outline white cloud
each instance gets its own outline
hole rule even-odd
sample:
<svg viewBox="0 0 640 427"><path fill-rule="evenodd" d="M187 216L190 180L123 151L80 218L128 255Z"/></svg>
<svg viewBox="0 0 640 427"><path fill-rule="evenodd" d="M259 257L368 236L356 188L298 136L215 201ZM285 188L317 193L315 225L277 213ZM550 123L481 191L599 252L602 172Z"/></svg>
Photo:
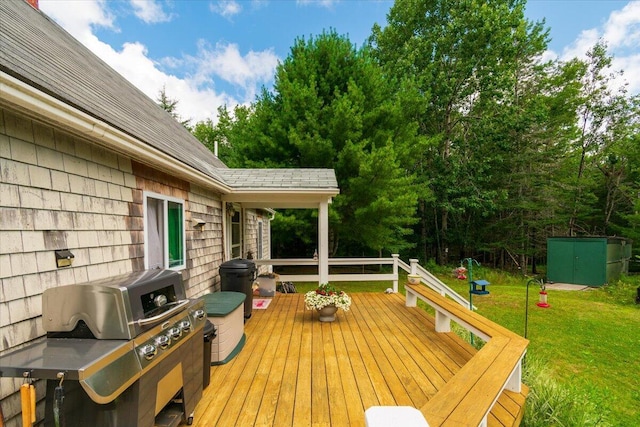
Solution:
<svg viewBox="0 0 640 427"><path fill-rule="evenodd" d="M169 22L172 18L172 16L164 11L161 5L155 0L129 0L134 10L135 15L144 22L148 24L164 22Z"/></svg>
<svg viewBox="0 0 640 427"><path fill-rule="evenodd" d="M623 74L620 78L616 79L616 86L620 86L628 82L627 89L631 94L640 94L640 53L637 54L621 57L614 57L612 64L612 68L615 70L623 70Z"/></svg>
<svg viewBox="0 0 640 427"><path fill-rule="evenodd" d="M633 47L637 48L640 44L640 1L635 1L627 4L623 9L612 12L604 27L604 37L608 42L610 46L614 48L629 47Z"/></svg>
<svg viewBox="0 0 640 427"><path fill-rule="evenodd" d="M272 50L257 52L251 51L243 56L236 44L226 43L219 43L214 47L205 41L201 39L198 43L198 52L196 56L186 57L187 62L196 69L195 78L197 82L206 82L213 74L230 83L248 89L244 100L251 100L255 94L256 86L271 79L279 59Z"/></svg>
<svg viewBox="0 0 640 427"><path fill-rule="evenodd" d="M111 29L117 31L115 26L114 17L106 8L106 0L79 1L69 0L40 0L39 5L40 9L53 19L77 39L81 41L91 35L94 27L98 26Z"/></svg>
<svg viewBox="0 0 640 427"><path fill-rule="evenodd" d="M205 42L198 42L197 46L198 54L192 56L186 55L182 58L150 58L146 46L136 41L127 42L119 50L99 40L93 31L96 26L117 30L114 16L108 10L109 3L102 0L65 1L57 0L40 0L41 10L57 22L94 53L147 95L155 101L161 88L165 86L167 97L178 100L177 112L182 118L197 121L209 119L217 121L217 107L224 105L232 106L252 101L260 86L269 82L272 78L278 59L272 50L257 52L251 51L243 56L236 44L218 44L213 48ZM230 95L215 89L215 78L222 79L236 87L239 95ZM186 68L190 74L182 76L175 75ZM167 73L165 69L176 70L176 74Z"/></svg>
<svg viewBox="0 0 640 427"><path fill-rule="evenodd" d="M559 59L567 61L576 57L585 59L588 50L592 48L598 40L605 40L608 54L613 56L612 69L616 71L623 70L623 75L616 78L613 83L614 88L621 87L626 82L630 93L640 94L640 54L638 46L640 46L640 1L635 0L628 3L621 9L612 12L603 26L582 31L576 40L564 49Z"/></svg>
<svg viewBox="0 0 640 427"><path fill-rule="evenodd" d="M557 60L559 56L555 51L551 50L547 50L541 54L539 60L543 63L545 63L549 61L553 61Z"/></svg>
<svg viewBox="0 0 640 427"><path fill-rule="evenodd" d="M218 0L218 1L210 3L210 10L214 13L220 14L222 16L228 19L231 17L240 13L242 9L241 5L237 1L233 0Z"/></svg>
<svg viewBox="0 0 640 427"><path fill-rule="evenodd" d="M561 55L561 59L564 61L568 61L574 58L585 58L587 51L593 47L602 37L600 30L593 27L593 29L583 30L578 37L572 44L565 46Z"/></svg>

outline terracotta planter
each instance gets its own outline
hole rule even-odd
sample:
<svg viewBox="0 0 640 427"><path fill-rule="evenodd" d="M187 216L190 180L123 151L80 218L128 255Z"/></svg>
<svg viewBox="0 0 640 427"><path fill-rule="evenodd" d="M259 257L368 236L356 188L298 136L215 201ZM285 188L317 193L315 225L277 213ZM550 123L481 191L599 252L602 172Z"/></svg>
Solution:
<svg viewBox="0 0 640 427"><path fill-rule="evenodd" d="M318 310L319 316L319 321L324 322L332 322L334 321L336 317L336 313L338 309L336 306L332 305L328 305Z"/></svg>

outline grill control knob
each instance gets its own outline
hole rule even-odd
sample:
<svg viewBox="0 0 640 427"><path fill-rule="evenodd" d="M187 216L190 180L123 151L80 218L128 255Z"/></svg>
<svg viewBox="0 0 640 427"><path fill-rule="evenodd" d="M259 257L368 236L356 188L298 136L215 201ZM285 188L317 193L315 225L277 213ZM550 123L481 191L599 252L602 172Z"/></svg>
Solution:
<svg viewBox="0 0 640 427"><path fill-rule="evenodd" d="M157 353L157 348L155 345L151 344L147 344L147 345L142 346L140 350L140 355L146 359L147 360L151 360Z"/></svg>
<svg viewBox="0 0 640 427"><path fill-rule="evenodd" d="M205 311L201 309L198 309L193 312L194 317L198 319L198 320L202 320L205 316Z"/></svg>
<svg viewBox="0 0 640 427"><path fill-rule="evenodd" d="M187 320L186 320L179 322L179 327L185 332L189 332L191 329L191 322Z"/></svg>
<svg viewBox="0 0 640 427"><path fill-rule="evenodd" d="M163 350L169 347L170 342L170 338L169 337L164 335L159 335L155 340L156 344Z"/></svg>
<svg viewBox="0 0 640 427"><path fill-rule="evenodd" d="M160 307L166 304L167 302L167 297L163 294L161 294L157 296L153 300L156 307Z"/></svg>
<svg viewBox="0 0 640 427"><path fill-rule="evenodd" d="M181 337L182 333L182 329L181 329L178 327L172 327L174 328L170 328L168 331L169 336L175 340L177 340Z"/></svg>

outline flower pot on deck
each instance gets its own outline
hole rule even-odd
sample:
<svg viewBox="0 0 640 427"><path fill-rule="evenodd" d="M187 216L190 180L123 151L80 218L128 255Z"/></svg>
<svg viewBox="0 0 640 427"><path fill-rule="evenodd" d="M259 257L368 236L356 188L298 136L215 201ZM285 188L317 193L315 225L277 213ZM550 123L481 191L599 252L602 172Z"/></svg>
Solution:
<svg viewBox="0 0 640 427"><path fill-rule="evenodd" d="M335 321L336 317L336 313L338 309L335 305L328 305L318 310L319 316L319 321L324 322L331 322Z"/></svg>

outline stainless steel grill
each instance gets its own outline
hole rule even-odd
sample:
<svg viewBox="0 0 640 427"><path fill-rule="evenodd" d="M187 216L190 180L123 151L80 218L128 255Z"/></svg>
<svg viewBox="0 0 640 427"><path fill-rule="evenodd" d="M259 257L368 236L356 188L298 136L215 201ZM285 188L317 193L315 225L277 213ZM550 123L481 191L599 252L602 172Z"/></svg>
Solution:
<svg viewBox="0 0 640 427"><path fill-rule="evenodd" d="M0 357L0 376L48 379L45 425L54 425L54 388L63 380L65 393L63 417L69 426L84 425L107 426L134 426L174 425L181 421L191 422L195 407L202 394L203 327L206 319L202 300L187 300L180 274L169 270L150 270L87 283L47 289L43 295L43 323L48 335L29 346Z"/></svg>

